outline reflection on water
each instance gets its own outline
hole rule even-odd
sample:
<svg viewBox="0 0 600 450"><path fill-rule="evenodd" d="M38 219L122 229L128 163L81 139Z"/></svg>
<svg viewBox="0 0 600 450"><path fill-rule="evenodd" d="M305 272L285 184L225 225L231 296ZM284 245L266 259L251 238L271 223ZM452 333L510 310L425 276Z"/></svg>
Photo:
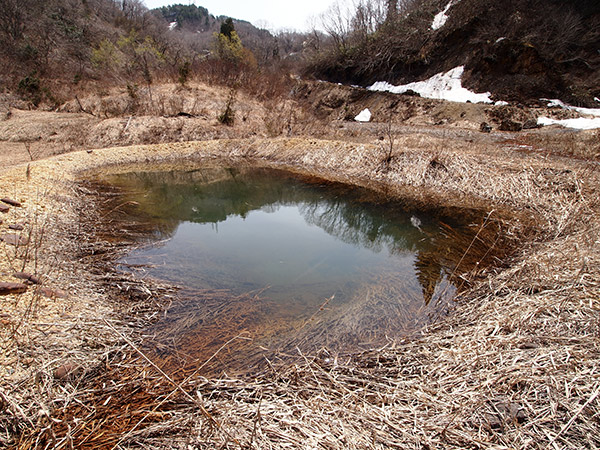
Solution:
<svg viewBox="0 0 600 450"><path fill-rule="evenodd" d="M169 310L168 319L158 323L153 331L166 354L189 355L210 355L230 339L242 332L248 339L226 358L228 366L253 364L265 352L281 355L326 347L333 351L350 350L382 343L385 339L412 331L427 322L431 314L443 309L455 290L453 284L459 254L471 245L482 218L463 217L463 223L422 213L409 212L369 191L270 169L203 168L191 171L129 173L110 177L106 181L121 188L125 197L135 205L128 212L138 220L153 222L152 240L161 242L133 252L122 263L126 266L144 267L148 275L181 285L186 298Z"/></svg>

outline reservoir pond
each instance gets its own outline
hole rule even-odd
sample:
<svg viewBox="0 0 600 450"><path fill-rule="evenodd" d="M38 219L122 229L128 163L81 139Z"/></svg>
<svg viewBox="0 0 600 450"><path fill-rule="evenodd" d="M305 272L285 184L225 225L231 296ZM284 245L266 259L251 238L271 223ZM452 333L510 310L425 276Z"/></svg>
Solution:
<svg viewBox="0 0 600 450"><path fill-rule="evenodd" d="M415 209L370 190L273 169L206 167L191 170L141 171L102 176L102 182L118 192L118 208L111 207L107 214L117 224L143 223L144 230L127 256L117 263L124 270L179 286L177 298L159 321L148 330L148 347L167 364L189 371L201 368L207 373L223 371L248 371L267 362L320 354L329 360L337 355L387 345L418 330L447 311L470 270L492 257L489 243L499 231L487 225L485 212Z"/></svg>

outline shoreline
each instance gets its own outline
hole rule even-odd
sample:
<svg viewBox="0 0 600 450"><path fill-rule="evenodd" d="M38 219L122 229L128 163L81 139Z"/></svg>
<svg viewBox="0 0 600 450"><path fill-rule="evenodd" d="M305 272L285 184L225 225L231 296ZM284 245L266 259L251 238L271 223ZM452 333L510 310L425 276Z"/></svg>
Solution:
<svg viewBox="0 0 600 450"><path fill-rule="evenodd" d="M353 363L324 364L313 354L305 367L281 369L282 373L259 373L255 380L195 380L192 387L210 398L220 425L203 438L214 444L254 439L298 446L326 432L337 434L318 418L333 415L353 433L345 448L379 448L391 437L406 446L429 441L433 447L443 441L452 449L483 439L514 444L532 436L534 426L526 427L521 423L543 423L535 449L550 441L580 442L579 430L591 425L599 383L592 369L597 363L598 334L593 335L593 316L598 313L600 284L596 193L599 175L588 163L521 153L489 144L475 150L468 142L456 142L410 135L399 137L390 167L382 171L383 157L379 145L311 139L241 139L125 147L70 153L13 168L0 174L3 194L24 204L2 215L2 233L10 222L25 222L33 257L22 271L37 267L44 277L43 285L68 294L64 299L35 294L33 288L18 296L2 296L4 328L3 344L8 350L3 363L2 394L12 414L27 424L44 406L57 401L57 386L74 381L55 377L57 370L69 364L91 368L109 354L115 339L123 343L137 333L115 312L115 306L97 284L102 274L88 275L88 261L68 257L93 248L93 242L82 242L85 205L78 204L76 182L93 171L123 167L129 164L174 163L178 160L257 162L345 182L388 189L392 195L409 196L417 203L435 201L449 206L468 205L522 210L524 219L534 217L538 230L511 267L491 274L459 298L453 315L430 327L417 342L399 342L374 354L357 356ZM554 392L556 403L570 406L549 416L543 403L532 403L535 381L543 386L553 383L550 372L528 374L527 361L534 365L542 359L549 369L565 358L572 361L557 372L558 382L572 383L582 401ZM262 407L280 409L282 414L270 416L261 427L285 430L278 434L253 432L257 404L248 391L269 393ZM352 367L365 380L381 376L361 395L344 378ZM239 390L241 401L225 412L228 395L210 397L226 385ZM7 257L0 267L3 281L13 281L11 274L23 261ZM411 412L421 426L418 430L399 416L393 427L381 418L382 407L391 418ZM306 409L296 430L289 425L294 402ZM297 371L302 388L284 394L292 369ZM44 395L24 409L24 401L32 396L41 378ZM354 417L348 399L338 395L347 390L361 413L361 421ZM211 421L203 412L192 421L191 431ZM366 432L377 418L381 431L371 440ZM508 376L525 385L515 391L506 390ZM186 408L198 412L207 407L188 400ZM428 408L416 407L410 399L423 399L426 394ZM511 417L512 406L504 413L499 403L520 405ZM430 378L437 390L429 393L426 380ZM573 419L570 429L561 432L561 425ZM576 414L586 400L590 410ZM1 242L7 256L15 249ZM573 362L573 355L593 355ZM512 358L517 366L507 366L507 358ZM18 326L12 337L5 330ZM7 363L14 357L21 367ZM472 374L461 382L458 374ZM480 353L490 365L480 364ZM25 367L23 353L31 360ZM297 396L304 389L309 397ZM337 439L331 448L341 448ZM331 401L327 407L320 396ZM504 432L498 434L497 420Z"/></svg>

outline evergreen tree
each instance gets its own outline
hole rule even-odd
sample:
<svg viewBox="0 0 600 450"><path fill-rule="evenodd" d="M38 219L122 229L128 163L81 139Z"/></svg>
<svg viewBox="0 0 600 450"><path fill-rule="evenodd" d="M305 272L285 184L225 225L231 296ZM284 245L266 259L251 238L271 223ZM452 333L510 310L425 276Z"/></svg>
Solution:
<svg viewBox="0 0 600 450"><path fill-rule="evenodd" d="M229 37L223 33L215 34L216 42L216 51L220 59L227 60L233 62L237 62L241 61L244 55L244 49L241 40L236 31L231 31L230 35Z"/></svg>
<svg viewBox="0 0 600 450"><path fill-rule="evenodd" d="M232 33L236 32L235 31L235 29L232 18L227 18L226 21L221 24L220 33L229 39L233 38L232 37Z"/></svg>

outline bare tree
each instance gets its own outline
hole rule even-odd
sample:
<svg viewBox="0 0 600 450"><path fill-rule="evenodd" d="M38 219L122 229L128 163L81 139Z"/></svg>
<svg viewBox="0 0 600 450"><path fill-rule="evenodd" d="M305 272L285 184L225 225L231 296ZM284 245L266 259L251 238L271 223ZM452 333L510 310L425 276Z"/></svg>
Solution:
<svg viewBox="0 0 600 450"><path fill-rule="evenodd" d="M345 53L348 47L348 38L352 29L353 12L351 8L343 5L339 0L336 0L321 17L322 26L326 32L332 39L337 50L342 53Z"/></svg>
<svg viewBox="0 0 600 450"><path fill-rule="evenodd" d="M27 8L23 7L22 3L17 0L4 0L0 8L0 31L11 41L17 41L22 38L25 28L25 15Z"/></svg>
<svg viewBox="0 0 600 450"><path fill-rule="evenodd" d="M351 32L353 37L364 43L367 37L378 29L386 19L385 8L385 4L383 0L361 0L355 5L356 11L352 20L352 28Z"/></svg>
<svg viewBox="0 0 600 450"><path fill-rule="evenodd" d="M396 19L398 11L398 0L387 0L387 16L386 20L388 21L392 21Z"/></svg>
<svg viewBox="0 0 600 450"><path fill-rule="evenodd" d="M384 141L381 146L384 156L382 162L382 170L387 173L390 170L394 152L395 142L396 138L394 129L395 119L393 113L390 113L388 120L384 126L383 131L387 142Z"/></svg>

